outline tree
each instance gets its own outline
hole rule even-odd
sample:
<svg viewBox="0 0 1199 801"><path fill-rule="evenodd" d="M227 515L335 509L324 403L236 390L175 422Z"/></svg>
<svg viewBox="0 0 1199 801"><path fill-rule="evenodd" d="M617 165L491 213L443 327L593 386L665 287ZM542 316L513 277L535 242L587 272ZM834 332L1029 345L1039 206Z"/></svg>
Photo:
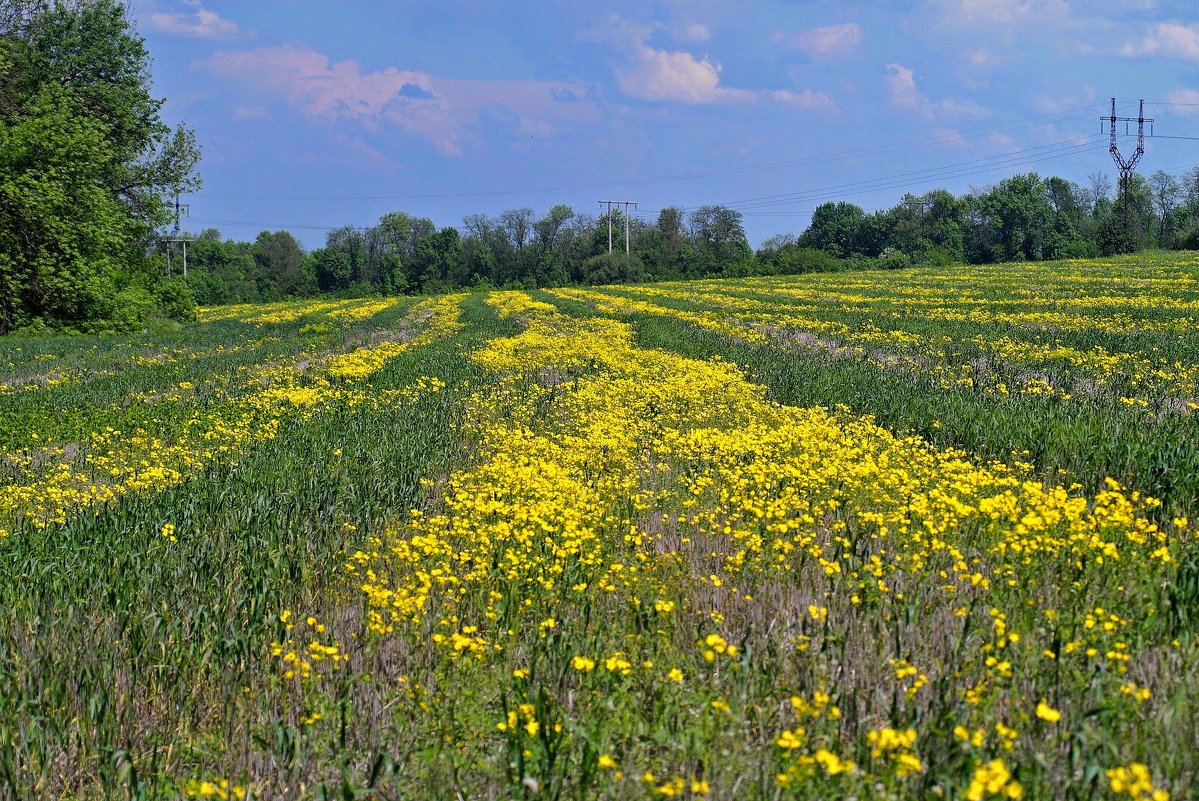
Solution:
<svg viewBox="0 0 1199 801"><path fill-rule="evenodd" d="M112 297L117 294L121 258L128 255L134 235L133 222L103 179L115 157L107 143L108 127L88 115L68 92L47 87L38 97L28 101L26 117L0 121L0 334L42 318L69 324L97 321L112 315Z"/></svg>
<svg viewBox="0 0 1199 801"><path fill-rule="evenodd" d="M149 54L128 21L125 4L112 0L90 0L10 3L0 9L0 290L0 334L39 318L55 324L102 329L117 311L115 296L138 285L144 298L159 276L151 273L145 247L154 228L167 220L166 195L198 185L192 174L199 157L192 134L182 127L173 132L158 117L162 102L150 95ZM118 319L121 327L140 323L126 312Z"/></svg>
<svg viewBox="0 0 1199 801"><path fill-rule="evenodd" d="M729 272L732 266L753 257L744 229L741 212L717 205L699 207L690 216L691 235L700 261L699 272L703 274L720 274Z"/></svg>
<svg viewBox="0 0 1199 801"><path fill-rule="evenodd" d="M404 212L392 212L382 216L376 226L366 232L368 267L364 272L363 279L368 280L381 292L419 292L423 279L423 267L418 262L418 243L438 230L431 219L415 217Z"/></svg>
<svg viewBox="0 0 1199 801"><path fill-rule="evenodd" d="M555 251L559 245L559 237L565 229L565 224L576 215L570 206L563 204L557 204L550 209L545 216L533 224L535 239L542 253L546 254Z"/></svg>
<svg viewBox="0 0 1199 801"><path fill-rule="evenodd" d="M1145 248L1146 232L1152 228L1153 217L1152 192L1147 181L1143 176L1134 173L1127 182L1122 182L1116 202L1100 222L1097 233L1098 244L1101 254L1108 255L1136 252Z"/></svg>
<svg viewBox="0 0 1199 801"><path fill-rule="evenodd" d="M260 297L265 300L307 294L315 288L315 276L306 270L305 254L299 244L291 234L285 231L273 232L262 231L256 239L254 256Z"/></svg>
<svg viewBox="0 0 1199 801"><path fill-rule="evenodd" d="M127 4L116 0L57 1L42 4L42 10L25 16L6 39L12 69L1 85L10 98L34 98L45 86L54 86L76 99L82 114L105 123L108 143L113 155L102 176L103 183L125 203L133 219L151 228L165 223L169 210L164 197L199 186L192 174L200 156L192 133L182 125L173 132L158 116L164 100L154 98L150 92L149 53L128 19Z"/></svg>
<svg viewBox="0 0 1199 801"><path fill-rule="evenodd" d="M327 247L315 250L311 255L312 266L319 289L324 292L343 290L350 286L353 276L353 266L349 252L344 249Z"/></svg>
<svg viewBox="0 0 1199 801"><path fill-rule="evenodd" d="M859 242L866 218L864 210L854 204L845 202L819 204L814 211L809 228L801 235L798 244L802 247L809 247L822 250L837 258L844 258L860 252Z"/></svg>
<svg viewBox="0 0 1199 801"><path fill-rule="evenodd" d="M1158 242L1163 247L1169 247L1173 244L1168 235L1173 214L1183 194L1183 186L1177 179L1162 170L1158 170L1149 177L1148 182L1152 195L1152 200L1157 212L1158 220Z"/></svg>
<svg viewBox="0 0 1199 801"><path fill-rule="evenodd" d="M215 229L207 229L189 243L188 254L190 268L186 283L192 288L199 303L206 305L235 302L259 301L259 283L256 276L258 268L254 258L254 248L253 244L228 241L221 241L220 232Z"/></svg>
<svg viewBox="0 0 1199 801"><path fill-rule="evenodd" d="M1099 172L1089 174L1091 209L1094 214L1101 201L1110 199L1112 188L1111 180L1107 174Z"/></svg>
<svg viewBox="0 0 1199 801"><path fill-rule="evenodd" d="M463 262L461 241L459 233L455 228L447 227L426 236L417 241L414 263L419 274L419 287L422 292L433 292L448 291L456 284L461 285L465 277L462 273Z"/></svg>

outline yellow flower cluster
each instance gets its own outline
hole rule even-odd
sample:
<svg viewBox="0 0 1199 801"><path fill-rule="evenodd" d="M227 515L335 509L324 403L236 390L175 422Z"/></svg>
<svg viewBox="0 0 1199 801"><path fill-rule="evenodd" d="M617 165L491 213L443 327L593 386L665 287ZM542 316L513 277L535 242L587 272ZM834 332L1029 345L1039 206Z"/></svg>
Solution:
<svg viewBox="0 0 1199 801"><path fill-rule="evenodd" d="M979 763L975 768L965 796L970 801L982 801L987 798L999 798L1020 799L1023 795L1023 789L1020 783L1012 779L1011 773L1003 761L998 758L985 763Z"/></svg>
<svg viewBox="0 0 1199 801"><path fill-rule="evenodd" d="M1123 766L1107 770L1106 773L1112 792L1118 795L1126 794L1134 799L1141 799L1145 801L1168 801L1168 792L1154 786L1148 767L1141 763L1132 763L1127 766Z"/></svg>
<svg viewBox="0 0 1199 801"><path fill-rule="evenodd" d="M184 787L184 794L188 797L217 799L224 801L231 799L244 799L248 797L247 789L241 785L232 783L226 779L212 780L193 780L188 781Z"/></svg>
<svg viewBox="0 0 1199 801"><path fill-rule="evenodd" d="M556 296L592 304L608 314L640 313L668 316L719 334L751 342L771 342L816 352L830 358L862 360L880 369L933 377L943 388L963 386L989 396L1036 395L1069 399L1106 393L1124 398L1125 407L1153 412L1187 412L1199 405L1199 362L1153 351L1115 350L1098 343L1082 348L1062 339L1062 335L1127 337L1131 331L1185 341L1199 328L1194 301L1176 298L1194 286L1191 276L1115 269L1088 263L1056 264L1005 265L1003 269L905 270L903 282L883 286L875 278L840 274L764 279L752 282L709 281L589 290L557 290ZM1154 295L1141 294L1146 282L1154 284ZM1044 287L1045 296L1030 293L1028 286ZM1013 312L1013 303L1027 308Z"/></svg>
<svg viewBox="0 0 1199 801"><path fill-rule="evenodd" d="M392 308L401 302L399 298L384 298L379 300L367 301L330 311L327 315L330 318L343 323L352 323L368 319L382 312Z"/></svg>
<svg viewBox="0 0 1199 801"><path fill-rule="evenodd" d="M597 598L624 599L648 631L669 640L673 619L703 619L721 625L727 610L756 607L756 595L798 586L799 597L773 596L796 609L790 641L800 654L827 636L848 607L904 604L915 586L933 587L956 617L964 617L996 587L1012 587L1050 562L1072 573L1158 570L1172 562L1171 536L1150 519L1158 503L1114 482L1093 496L1032 480L1018 467L976 464L963 452L936 448L916 437L900 437L843 409L785 407L772 402L734 366L719 360L700 361L633 345L631 326L611 319L569 317L523 293L494 293L488 299L499 315L520 320L521 333L491 341L471 358L500 379L469 399L467 419L478 440L474 463L447 476L433 508L412 511L346 564L367 605L369 627L380 641L432 642L450 663L500 664L533 642L552 652L579 624L573 611ZM915 728L873 724L860 745L871 758L865 770L847 758L834 724L840 711L824 692L791 698L797 724L773 736L781 757L778 785L863 775L882 781L908 781L927 770ZM669 652L672 662L636 655L637 641L617 652L564 649L562 667L572 686L632 692L650 682L663 693L685 692L684 675L696 674L695 687L736 675L745 656L730 630L700 629L689 637L690 663L682 649ZM956 675L974 671L954 692L963 709L1003 709L1020 666L1037 662L1055 630L1040 638L1014 628L1006 611L991 607L983 643L961 654ZM1015 729L999 720L992 736L960 726L958 738L976 754L967 796L1019 798L1023 787L994 752L1011 753L1020 740ZM943 667L893 658L887 664L906 703L917 703ZM1109 613L1095 610L1094 655L1119 673L1129 651ZM720 720L739 716L734 696L712 690L690 713ZM1024 715L1055 724L1063 715L1044 701ZM506 730L528 725L524 717L501 721ZM653 780L663 794L677 786Z"/></svg>
<svg viewBox="0 0 1199 801"><path fill-rule="evenodd" d="M443 296L418 303L412 312L420 333L356 349L349 354L313 354L312 364L269 364L251 370L216 401L195 409L171 440L142 429L96 431L80 446L57 445L5 454L0 463L12 472L12 480L0 487L0 524L24 522L37 527L65 523L70 515L132 493L155 491L176 485L214 462L234 458L250 443L272 439L285 419L310 415L334 403L386 403L420 391L438 392L443 385L437 378L397 393L364 394L357 386L398 355L450 335L461 327L458 318L461 296ZM0 525L0 537L10 530Z"/></svg>

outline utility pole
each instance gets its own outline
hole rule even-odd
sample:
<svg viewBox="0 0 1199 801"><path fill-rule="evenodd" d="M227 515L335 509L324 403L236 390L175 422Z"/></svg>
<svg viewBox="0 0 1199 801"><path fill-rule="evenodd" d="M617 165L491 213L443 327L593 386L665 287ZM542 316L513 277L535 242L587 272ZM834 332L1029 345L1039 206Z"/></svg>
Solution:
<svg viewBox="0 0 1199 801"><path fill-rule="evenodd" d="M187 278L187 238L181 235L180 216L190 216L190 204L181 204L177 193L175 200L175 224L171 235L162 239L166 251L167 269L167 277L171 277L171 244L176 243L181 243L182 253L182 277Z"/></svg>
<svg viewBox="0 0 1199 801"><path fill-rule="evenodd" d="M1120 177L1119 189L1122 199L1122 210L1126 218L1128 214L1129 194L1131 187L1131 179L1137 164L1144 153L1144 127L1146 122L1150 123L1151 136L1154 119L1145 119L1143 110L1144 100L1140 101L1138 117L1118 117L1116 113L1116 100L1113 96L1111 100L1111 117L1101 118L1101 123L1107 121L1110 134L1109 152L1118 168ZM1116 124L1125 121L1127 135L1130 123L1135 121L1138 125L1137 146L1131 158L1126 161L1118 149Z"/></svg>
<svg viewBox="0 0 1199 801"><path fill-rule="evenodd" d="M927 211L931 210L933 203L930 199L912 197L903 201L911 216L918 219L918 227L920 238L926 238L925 225L925 215Z"/></svg>
<svg viewBox="0 0 1199 801"><path fill-rule="evenodd" d="M630 206L637 207L637 201L619 200L601 200L597 202L602 206L607 204L608 230L608 252L610 256L613 252L611 211L614 204L624 206L624 211L626 255L630 254L630 228L628 211Z"/></svg>

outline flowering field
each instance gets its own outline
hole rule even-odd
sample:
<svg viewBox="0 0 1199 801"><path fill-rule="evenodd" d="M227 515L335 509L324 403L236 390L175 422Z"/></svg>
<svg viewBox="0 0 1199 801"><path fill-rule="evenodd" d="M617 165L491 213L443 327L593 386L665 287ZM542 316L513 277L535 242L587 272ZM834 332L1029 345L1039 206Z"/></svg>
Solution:
<svg viewBox="0 0 1199 801"><path fill-rule="evenodd" d="M0 340L0 796L18 798L953 798L1187 798L1199 776L1199 548L1192 523L1199 501L1199 259L1154 255L1127 259L376 300L307 302L212 309L180 332L127 338Z"/></svg>

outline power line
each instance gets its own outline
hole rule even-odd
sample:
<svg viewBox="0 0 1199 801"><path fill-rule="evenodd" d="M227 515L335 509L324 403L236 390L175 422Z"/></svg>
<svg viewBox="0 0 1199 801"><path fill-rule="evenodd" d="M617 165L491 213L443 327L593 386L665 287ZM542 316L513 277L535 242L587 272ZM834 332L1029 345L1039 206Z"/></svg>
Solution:
<svg viewBox="0 0 1199 801"><path fill-rule="evenodd" d="M1085 106L1024 118L1018 120L968 128L958 132L922 139L835 152L823 155L756 164L697 171L673 175L565 186L444 193L424 193L401 195L342 195L338 196L219 193L205 193L208 198L323 201L433 200L569 192L700 179L824 163L833 160L904 151L944 144L951 144L1007 128L1014 128L1039 122L1065 122L1084 118L1093 111L1094 106Z"/></svg>
<svg viewBox="0 0 1199 801"><path fill-rule="evenodd" d="M1118 117L1116 111L1116 100L1113 96L1111 100L1111 116L1100 120L1108 122L1110 129L1110 141L1109 152L1119 171L1119 195L1121 199L1122 213L1126 219L1129 215L1129 198L1132 176L1139 161L1144 154L1145 122L1150 123L1151 131L1154 120L1144 118L1144 100L1141 99L1137 118ZM1118 147L1116 126L1119 121L1125 122L1127 131L1127 125L1132 122L1137 122L1137 144L1132 156L1128 159L1124 158Z"/></svg>
<svg viewBox="0 0 1199 801"><path fill-rule="evenodd" d="M928 181L982 174L1004 167L1021 166L1077 154L1091 148L1099 134L1090 134L1078 139L1059 142L1014 151L1010 153L878 178L814 188L800 192L766 196L726 202L719 204L742 211L746 216L794 214L794 211L766 211L770 207L802 202L832 193L842 196L850 196L874 191L908 186L915 181ZM344 225L291 224L271 222L197 217L196 221L217 224L259 226L263 228L324 231L356 227ZM637 215L642 218L656 214L659 210L640 210ZM681 207L683 211L691 211L698 207Z"/></svg>
<svg viewBox="0 0 1199 801"><path fill-rule="evenodd" d="M778 200L783 201L794 197L833 192L865 186L869 189L880 188L895 188L890 184L909 183L914 179L936 180L945 177L958 177L1004 166L1015 166L1059 157L1085 151L1093 145L1095 134L1078 139L1072 139L953 164L901 173L878 179L867 179L797 192L751 198L732 202L726 205L749 207L755 205L771 205L770 201ZM889 186L875 186L883 182Z"/></svg>
<svg viewBox="0 0 1199 801"><path fill-rule="evenodd" d="M982 174L1002 168L1028 165L1075 155L1090 149L1098 135L1093 134L1019 150L1003 154L878 178L832 185L795 192L741 199L719 204L738 210L745 216L791 216L799 209L769 210L778 207L804 203L830 193L849 196L909 186L914 182L936 181ZM278 229L328 231L349 228L365 232L369 227L341 225L294 224L232 219L196 217L197 222ZM642 219L653 218L660 210L645 209L634 212ZM1149 138L1194 140L1198 137L1155 135ZM683 211L693 211L700 206L679 207Z"/></svg>
<svg viewBox="0 0 1199 801"><path fill-rule="evenodd" d="M992 157L878 178L820 187L797 192L732 201L721 204L744 211L801 202L834 193L840 196L846 196L909 186L914 182L939 180L980 174L1004 167L1021 166L1078 154L1090 149L1099 135L1091 134L1076 144L1072 142L1061 142ZM1052 152L1029 157L1020 154L1031 154L1054 147ZM698 207L685 207L684 212Z"/></svg>

